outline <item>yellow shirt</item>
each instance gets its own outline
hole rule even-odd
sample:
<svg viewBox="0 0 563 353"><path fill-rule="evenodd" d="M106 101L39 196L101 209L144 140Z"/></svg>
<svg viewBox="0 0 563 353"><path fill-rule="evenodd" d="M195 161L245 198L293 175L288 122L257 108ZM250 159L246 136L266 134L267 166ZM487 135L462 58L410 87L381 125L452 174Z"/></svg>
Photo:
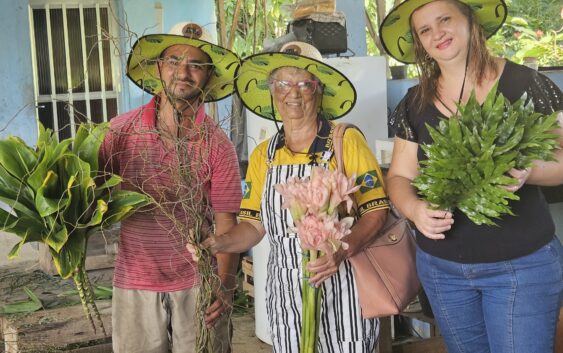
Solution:
<svg viewBox="0 0 563 353"><path fill-rule="evenodd" d="M388 199L385 193L381 170L363 135L356 129L350 128L345 131L343 146L343 158L345 170L348 177L356 174L356 185L361 185L360 189L354 194L360 216L372 211L388 208ZM267 151L270 138L257 146L251 155L245 181L243 198L241 204L239 218L244 219L261 221L260 210L262 195L268 169ZM284 146L278 148L271 163L277 165L309 164L311 160L307 153L294 153ZM336 160L333 156L329 161L329 169L336 169ZM324 152L318 152L317 161L322 164L321 157ZM324 141L331 147L330 138L324 137ZM322 135L317 139L323 139Z"/></svg>

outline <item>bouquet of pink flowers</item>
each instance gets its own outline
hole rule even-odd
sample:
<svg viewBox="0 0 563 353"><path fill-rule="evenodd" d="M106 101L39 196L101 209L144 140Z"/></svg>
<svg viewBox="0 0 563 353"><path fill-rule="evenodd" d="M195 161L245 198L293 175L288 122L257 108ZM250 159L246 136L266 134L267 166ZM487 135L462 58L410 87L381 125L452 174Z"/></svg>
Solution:
<svg viewBox="0 0 563 353"><path fill-rule="evenodd" d="M349 215L354 201L349 196L358 190L359 186L355 186L355 176L348 178L341 172L313 166L310 177L301 178L290 178L285 184L278 184L273 187L283 196L284 200L282 207L289 209L294 223L294 228L299 237L303 251L302 262L303 277L302 286L302 322L300 348L300 353L317 353L318 330L321 292L319 288L311 286L308 281L312 274L307 269L307 264L324 253L332 254L340 248L347 249L347 244L340 239L349 234L353 221L353 217L339 218L339 211L341 204Z"/></svg>

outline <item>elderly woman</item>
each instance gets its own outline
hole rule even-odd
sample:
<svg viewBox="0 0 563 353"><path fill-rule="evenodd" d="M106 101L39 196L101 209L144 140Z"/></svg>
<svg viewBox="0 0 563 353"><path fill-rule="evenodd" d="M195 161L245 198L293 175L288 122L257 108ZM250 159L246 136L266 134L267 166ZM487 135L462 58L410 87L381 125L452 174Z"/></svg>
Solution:
<svg viewBox="0 0 563 353"><path fill-rule="evenodd" d="M535 161L530 169L509 171L518 183L505 187L519 196L519 200L509 202L514 215L505 215L495 221L499 226L476 225L461 211L436 210L419 197L412 183L419 173L419 161L428 159L420 145L433 143L426 125L436 127L440 120L457 115L457 104L467 102L472 90L481 104L495 84L508 101L514 102L524 94L532 101L537 112L548 114L563 109L563 97L560 90L545 76L531 69L491 55L487 50L485 40L500 28L508 11L502 0L407 0L391 10L381 25L381 38L390 55L403 62L416 62L421 72L420 83L409 91L392 116L398 129L391 166L387 178L389 194L395 205L417 226L417 270L450 353L473 352L547 353L553 351L554 334L563 291L562 260L563 253L547 203L539 186L563 184L563 150L556 151L556 160L551 162ZM563 128L554 132L563 147Z"/></svg>
<svg viewBox="0 0 563 353"><path fill-rule="evenodd" d="M283 122L283 127L275 136L257 146L251 156L246 181L246 191L241 206L240 216L241 222L226 234L212 236L203 244L214 252L243 252L255 245L267 234L271 248L268 264L266 291L268 312L274 352L299 352L301 320L301 249L298 237L292 229L293 221L288 210L282 208L282 196L272 187L292 177L308 176L314 164L335 170L336 162L332 155L331 132L335 125L329 121L345 115L355 104L355 90L347 78L335 69L323 63L319 51L305 43L293 42L285 45L279 53L263 53L246 58L238 72L236 84L239 94L246 107L263 118ZM321 288L323 293L319 339L317 346L319 352L373 352L376 346L379 328L377 319L362 319L352 267L348 259L372 241L384 222L387 212L388 202L383 189L380 169L362 134L354 129L348 129L344 136L343 156L347 175L355 174L362 186L355 194L360 217L345 240L349 245L347 251L341 248L334 253L327 254L309 263L309 269L316 274L309 279L311 284Z"/></svg>

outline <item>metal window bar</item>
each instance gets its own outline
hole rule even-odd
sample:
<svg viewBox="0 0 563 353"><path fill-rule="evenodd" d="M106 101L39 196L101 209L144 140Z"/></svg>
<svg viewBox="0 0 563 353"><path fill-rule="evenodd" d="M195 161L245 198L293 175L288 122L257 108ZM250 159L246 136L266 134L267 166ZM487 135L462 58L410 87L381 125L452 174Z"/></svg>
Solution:
<svg viewBox="0 0 563 353"><path fill-rule="evenodd" d="M69 40L68 31L67 11L66 4L63 4L62 7L63 23L64 39L65 55L67 79L67 87L69 96L68 105L69 120L71 129L71 136L75 137L73 136L76 130L74 116L73 93L73 85L71 76L72 74L70 56Z"/></svg>
<svg viewBox="0 0 563 353"><path fill-rule="evenodd" d="M98 49L99 63L101 83L102 102L103 118L104 121L107 121L107 106L105 98L105 93L106 89L105 82L105 72L104 68L103 47L103 42L101 34L100 8L99 4L97 4L96 7L97 34L99 48Z"/></svg>
<svg viewBox="0 0 563 353"><path fill-rule="evenodd" d="M90 100L89 81L89 76L87 68L87 64L86 39L85 35L84 12L84 8L82 4L79 5L80 25L82 53L83 61L82 59L83 66L84 80L84 84L86 108L86 115L89 120L91 116Z"/></svg>
<svg viewBox="0 0 563 353"><path fill-rule="evenodd" d="M54 95L56 94L55 73L54 66L52 41L51 22L50 8L49 4L46 4L45 7L46 16L47 36L48 52L50 60L49 61L50 78L51 90L51 99L52 103L53 115L53 130L59 132L58 119L58 110L56 102Z"/></svg>

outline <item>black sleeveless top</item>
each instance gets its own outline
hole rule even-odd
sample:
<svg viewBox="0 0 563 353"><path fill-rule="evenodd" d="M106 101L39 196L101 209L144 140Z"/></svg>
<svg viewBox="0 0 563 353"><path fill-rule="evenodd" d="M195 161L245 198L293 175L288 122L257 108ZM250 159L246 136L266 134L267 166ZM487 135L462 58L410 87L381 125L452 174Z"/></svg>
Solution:
<svg viewBox="0 0 563 353"><path fill-rule="evenodd" d="M495 221L499 226L476 225L458 210L454 211L455 222L444 240L431 240L417 231L417 243L422 250L434 256L461 263L495 262L512 259L529 254L551 241L555 232L555 226L546 201L542 192L538 186L526 184L516 192L520 199L509 203L515 216L506 215ZM498 89L510 102L514 102L525 93L533 101L535 111L545 114L563 110L562 94L559 88L548 78L532 69L507 61L499 81ZM418 85L409 90L392 115L390 123L396 131L397 137L421 144L430 144L432 140L424 124L437 126L440 119L444 117L433 104L427 105L420 111L414 102L414 93ZM419 145L418 152L418 160L423 160L427 158Z"/></svg>

